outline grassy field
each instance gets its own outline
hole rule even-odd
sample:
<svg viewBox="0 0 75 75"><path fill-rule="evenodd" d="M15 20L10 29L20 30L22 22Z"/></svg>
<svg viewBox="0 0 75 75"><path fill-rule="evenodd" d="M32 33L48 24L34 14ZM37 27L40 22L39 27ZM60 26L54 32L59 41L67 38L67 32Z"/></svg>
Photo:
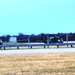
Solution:
<svg viewBox="0 0 75 75"><path fill-rule="evenodd" d="M75 53L52 53L54 54L50 53L52 54L48 53L50 54L27 54L23 55L25 54L21 55L0 55L0 75L75 75Z"/></svg>

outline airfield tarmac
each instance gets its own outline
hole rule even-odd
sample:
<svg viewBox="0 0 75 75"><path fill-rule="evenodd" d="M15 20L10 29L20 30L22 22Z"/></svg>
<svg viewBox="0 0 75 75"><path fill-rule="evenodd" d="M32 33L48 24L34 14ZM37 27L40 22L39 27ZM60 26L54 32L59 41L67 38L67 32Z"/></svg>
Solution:
<svg viewBox="0 0 75 75"><path fill-rule="evenodd" d="M22 49L16 50L18 49L12 50L8 49L10 50L0 50L0 55L17 55L22 54L20 55L24 54L22 55L33 54L40 54L45 53L43 54L48 53L52 53L50 54L54 53L52 54L57 53L74 53L75 52L75 48L56 48L50 49L46 48L48 49Z"/></svg>

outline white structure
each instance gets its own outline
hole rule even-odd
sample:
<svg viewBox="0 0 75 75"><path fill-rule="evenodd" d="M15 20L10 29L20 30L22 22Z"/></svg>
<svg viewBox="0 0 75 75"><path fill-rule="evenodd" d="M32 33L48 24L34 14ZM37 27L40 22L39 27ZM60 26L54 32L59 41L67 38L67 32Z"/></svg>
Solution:
<svg viewBox="0 0 75 75"><path fill-rule="evenodd" d="M14 43L17 42L17 38L12 36L13 37L10 37L9 41L10 43Z"/></svg>

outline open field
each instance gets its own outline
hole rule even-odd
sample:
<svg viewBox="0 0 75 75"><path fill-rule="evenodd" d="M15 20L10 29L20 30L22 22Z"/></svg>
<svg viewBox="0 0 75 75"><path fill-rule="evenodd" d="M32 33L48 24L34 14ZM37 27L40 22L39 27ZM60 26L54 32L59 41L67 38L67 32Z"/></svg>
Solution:
<svg viewBox="0 0 75 75"><path fill-rule="evenodd" d="M75 53L70 52L72 53L67 52L69 53L44 53L38 54L40 53L33 54L35 53L31 54L21 54L15 55L17 54L11 55L0 55L0 75L75 75Z"/></svg>

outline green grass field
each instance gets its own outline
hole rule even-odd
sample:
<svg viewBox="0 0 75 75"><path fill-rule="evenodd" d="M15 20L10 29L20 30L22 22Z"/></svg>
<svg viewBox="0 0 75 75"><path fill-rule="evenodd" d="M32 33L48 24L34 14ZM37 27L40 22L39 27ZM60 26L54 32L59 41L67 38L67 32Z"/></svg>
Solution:
<svg viewBox="0 0 75 75"><path fill-rule="evenodd" d="M55 53L51 54L35 54L23 55L25 54L21 55L9 55L11 56L5 55L0 55L0 75L75 75L75 53Z"/></svg>

